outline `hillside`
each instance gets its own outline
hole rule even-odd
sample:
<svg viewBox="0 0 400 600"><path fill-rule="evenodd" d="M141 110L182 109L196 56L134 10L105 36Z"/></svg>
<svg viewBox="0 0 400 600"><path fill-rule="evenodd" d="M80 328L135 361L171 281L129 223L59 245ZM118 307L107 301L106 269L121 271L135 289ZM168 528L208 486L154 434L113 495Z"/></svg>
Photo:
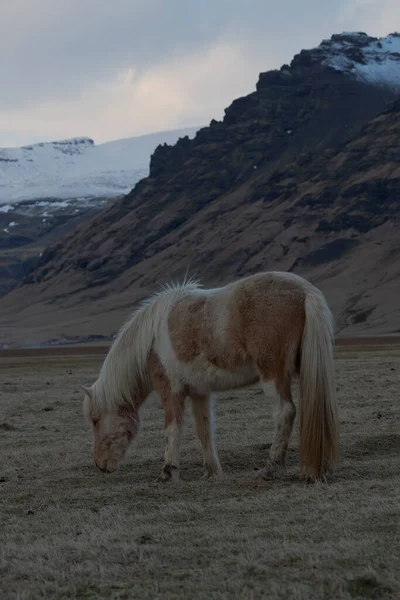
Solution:
<svg viewBox="0 0 400 600"><path fill-rule="evenodd" d="M209 285L218 285L257 270L286 269L306 276L324 290L336 316L338 334L347 335L394 333L400 329L400 307L397 299L400 270L400 252L398 239L400 191L400 100L396 99L400 64L395 53L381 57L382 73L391 73L385 81L377 76L375 55L373 69L360 69L368 63L371 48L399 43L397 34L380 41L361 34L343 34L301 53L279 70L261 74L255 92L231 103L222 122L215 121L198 132L193 140L182 139L174 146L159 146L151 158L149 177L140 181L130 193L45 251L37 267L27 277L23 286L0 301L0 327L5 339L19 343L42 340L61 333L88 334L113 332L132 308L135 301L153 291L158 281L182 276L187 269ZM375 75L366 79L365 71Z"/></svg>

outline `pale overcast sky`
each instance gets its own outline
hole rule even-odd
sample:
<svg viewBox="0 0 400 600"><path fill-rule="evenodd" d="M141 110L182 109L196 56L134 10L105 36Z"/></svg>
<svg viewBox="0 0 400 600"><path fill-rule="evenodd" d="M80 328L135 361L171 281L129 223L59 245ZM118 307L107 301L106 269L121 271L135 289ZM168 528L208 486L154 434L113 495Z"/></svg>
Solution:
<svg viewBox="0 0 400 600"><path fill-rule="evenodd" d="M211 118L222 118L224 109L235 98L254 91L259 72L280 67L302 49L318 45L322 39L343 31L362 31L375 36L383 36L400 28L400 0L0 0L0 146L11 146L78 136L88 136L99 142L187 126L208 124Z"/></svg>

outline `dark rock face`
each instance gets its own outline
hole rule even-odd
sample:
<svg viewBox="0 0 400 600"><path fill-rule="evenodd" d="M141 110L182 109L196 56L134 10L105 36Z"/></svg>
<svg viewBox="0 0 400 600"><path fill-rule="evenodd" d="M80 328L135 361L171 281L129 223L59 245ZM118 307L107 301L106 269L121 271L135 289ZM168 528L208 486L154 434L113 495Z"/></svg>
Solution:
<svg viewBox="0 0 400 600"><path fill-rule="evenodd" d="M313 67L290 67L290 76L279 70L261 75L256 92L234 101L226 111L222 122L212 122L209 127L201 129L194 139L182 138L173 146L163 145L158 147L151 158L149 177L141 181L124 200L113 205L83 229L89 228L89 235L80 235L79 227L49 254L44 254L34 276L36 282L67 270L86 271L88 280L106 272L116 276L163 249L168 236L185 224L197 213L223 196L251 183L251 199L256 200L262 196L264 204L294 197L298 187L299 169L317 175L320 168L317 158L327 149L339 148L360 131L367 121L381 111L394 94L388 90L382 91L317 65ZM336 196L337 187L333 186L310 198L301 200L304 207L324 209ZM320 225L323 231L338 231L344 225L338 216ZM72 256L83 254L93 256L84 264ZM367 226L360 217L356 223L353 217L354 227L364 230ZM285 182L284 190L277 180L280 173ZM105 260L102 255L104 247L110 248Z"/></svg>
<svg viewBox="0 0 400 600"><path fill-rule="evenodd" d="M37 286L43 297L56 304L54 286L63 288L63 309L73 303L88 311L87 297L94 301L93 288L102 298L130 290L132 301L145 295L159 280L182 275L188 267L210 285L217 285L261 269L279 269L299 272L329 290L334 281L340 290L354 265L360 263L360 273L364 267L362 257L363 249L379 242L382 228L389 223L398 223L400 191L399 162L400 104L392 90L369 85L324 64L326 50L324 43L317 49L302 52L279 70L261 74L255 92L236 100L227 108L222 122L213 121L192 140L183 137L175 146L158 146L151 159L149 177L139 182L132 192L71 232L45 252L14 297L21 299ZM356 300L352 300L352 312L347 311L349 291L340 296L332 296L342 327L352 326ZM363 34L356 34L360 48L371 39ZM370 282L359 283L357 303Z"/></svg>

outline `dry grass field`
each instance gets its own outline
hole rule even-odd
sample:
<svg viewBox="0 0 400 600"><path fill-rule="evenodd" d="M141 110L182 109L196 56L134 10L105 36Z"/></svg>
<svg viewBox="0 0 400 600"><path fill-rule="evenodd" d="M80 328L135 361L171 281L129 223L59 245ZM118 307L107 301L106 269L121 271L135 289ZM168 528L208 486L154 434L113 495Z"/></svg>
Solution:
<svg viewBox="0 0 400 600"><path fill-rule="evenodd" d="M98 371L105 348L96 354L87 348L76 352L0 353L0 599L73 598L248 599L379 599L400 598L400 511L399 507L400 443L400 344L337 347L337 383L341 417L341 465L329 484L307 484L298 480L298 443L296 430L289 451L287 477L283 480L261 483L254 480L254 469L264 463L272 433L271 407L258 389L222 394L217 401L217 440L224 476L218 481L203 481L200 449L188 410L182 452L182 483L176 487L158 482L164 446L162 409L152 397L144 407L142 432L118 475L105 476L94 468L91 456L91 437L82 418L80 383L91 384Z"/></svg>

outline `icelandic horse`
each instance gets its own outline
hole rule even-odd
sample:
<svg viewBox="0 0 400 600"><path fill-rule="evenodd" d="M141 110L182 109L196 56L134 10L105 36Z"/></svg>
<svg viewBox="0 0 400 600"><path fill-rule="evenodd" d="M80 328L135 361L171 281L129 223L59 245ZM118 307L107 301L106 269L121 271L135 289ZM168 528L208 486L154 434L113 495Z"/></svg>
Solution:
<svg viewBox="0 0 400 600"><path fill-rule="evenodd" d="M98 379L91 387L84 387L84 414L94 433L93 455L96 465L104 472L114 472L139 430L139 408L152 391L158 392L164 408L166 445L161 479L179 482L180 442L186 396L190 397L198 436L202 447L206 476L219 475L221 469L214 441L213 393L249 386L260 382L265 393L269 381L274 381L277 393L275 404L275 433L266 466L258 474L267 480L284 469L286 453L296 414L291 392L291 382L297 376L299 380L299 444L301 473L309 479L322 479L338 460L339 426L334 375L332 315L322 293L308 281L294 274L282 272L265 272L246 277L216 289L204 289L197 283L191 281L165 287L141 304L118 333L102 366Z"/></svg>

